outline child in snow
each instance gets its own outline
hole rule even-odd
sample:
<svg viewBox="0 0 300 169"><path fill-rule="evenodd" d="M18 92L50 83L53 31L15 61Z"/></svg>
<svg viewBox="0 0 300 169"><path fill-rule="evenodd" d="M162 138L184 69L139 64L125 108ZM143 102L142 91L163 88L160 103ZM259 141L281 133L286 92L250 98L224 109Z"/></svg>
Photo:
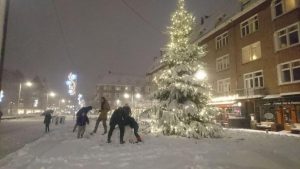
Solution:
<svg viewBox="0 0 300 169"><path fill-rule="evenodd" d="M84 107L80 109L77 113L76 126L78 126L78 129L77 138L82 138L84 134L86 126L86 124L89 124L89 119L87 115L87 114L92 108L92 106L87 106L89 107Z"/></svg>

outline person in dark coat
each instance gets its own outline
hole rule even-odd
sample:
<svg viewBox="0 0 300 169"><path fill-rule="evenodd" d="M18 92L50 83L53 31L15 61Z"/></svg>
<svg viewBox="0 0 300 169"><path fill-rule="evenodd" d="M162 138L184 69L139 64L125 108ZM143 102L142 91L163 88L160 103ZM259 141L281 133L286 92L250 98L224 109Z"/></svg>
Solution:
<svg viewBox="0 0 300 169"><path fill-rule="evenodd" d="M136 143L141 142L142 142L140 135L138 133L139 126L135 119L133 117L129 116L125 119L125 125L129 125L130 127L134 129L134 133L137 140Z"/></svg>
<svg viewBox="0 0 300 169"><path fill-rule="evenodd" d="M77 126L77 121L81 114L86 112L90 112L88 111L92 110L92 106L88 106L86 107L82 107L81 110L80 108L76 114L76 122L73 129L73 131L74 133L76 129L78 125Z"/></svg>
<svg viewBox="0 0 300 169"><path fill-rule="evenodd" d="M49 110L45 112L44 122L45 126L45 131L46 133L49 132L49 128L51 121L52 118L51 113L54 111L51 110Z"/></svg>
<svg viewBox="0 0 300 169"><path fill-rule="evenodd" d="M1 123L1 119L3 114L1 110L0 111L0 121Z"/></svg>
<svg viewBox="0 0 300 169"><path fill-rule="evenodd" d="M110 106L108 102L105 97L101 97L101 108L99 112L100 112L100 113L96 122L95 127L92 133L90 133L91 135L97 132L97 130L100 122L101 120L104 128L104 133L102 135L106 134L107 132L107 126L106 122L107 118L107 115L110 109Z"/></svg>
<svg viewBox="0 0 300 169"><path fill-rule="evenodd" d="M120 132L120 144L124 144L125 143L123 139L124 135L124 133L125 127L124 129L125 124L125 120L131 111L129 107L127 106L128 107L123 106L125 107L120 107L114 111L110 119L110 128L108 134L107 142L109 143L111 142L111 138L113 131L114 130L116 125L118 125Z"/></svg>
<svg viewBox="0 0 300 169"><path fill-rule="evenodd" d="M77 113L76 126L77 124L78 128L77 138L82 138L84 134L86 126L86 124L89 124L89 119L87 115L87 114L91 109L92 111L92 106L87 106L89 107L84 107L80 109Z"/></svg>

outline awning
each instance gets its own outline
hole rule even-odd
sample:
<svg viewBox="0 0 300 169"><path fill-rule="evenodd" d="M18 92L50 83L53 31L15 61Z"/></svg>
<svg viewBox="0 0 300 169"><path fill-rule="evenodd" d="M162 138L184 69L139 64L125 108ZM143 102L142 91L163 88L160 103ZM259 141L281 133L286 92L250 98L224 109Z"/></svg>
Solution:
<svg viewBox="0 0 300 169"><path fill-rule="evenodd" d="M279 94L276 94L272 95L268 95L263 98L264 99L272 99L281 98L281 95Z"/></svg>
<svg viewBox="0 0 300 169"><path fill-rule="evenodd" d="M249 95L247 96L240 96L236 99L239 100L248 99L252 99L261 98L265 96L263 95Z"/></svg>
<svg viewBox="0 0 300 169"><path fill-rule="evenodd" d="M289 92L287 93L280 93L280 96L285 96L296 95L300 95L300 92Z"/></svg>

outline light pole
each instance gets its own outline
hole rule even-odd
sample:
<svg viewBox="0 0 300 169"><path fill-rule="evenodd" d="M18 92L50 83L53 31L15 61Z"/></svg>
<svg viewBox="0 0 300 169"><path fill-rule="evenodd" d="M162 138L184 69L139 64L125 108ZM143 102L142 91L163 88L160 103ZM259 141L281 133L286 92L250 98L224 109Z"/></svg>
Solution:
<svg viewBox="0 0 300 169"><path fill-rule="evenodd" d="M22 83L20 83L19 86L18 100L16 101L18 101L17 104L17 110L18 108L17 113L19 113L19 109L21 96L22 87ZM25 86L30 87L33 85L32 82L28 81L25 83Z"/></svg>
<svg viewBox="0 0 300 169"><path fill-rule="evenodd" d="M48 93L47 93L46 97L47 95L46 100L46 110L48 107L49 95L51 97L55 97L56 95L56 93L52 92L50 92Z"/></svg>

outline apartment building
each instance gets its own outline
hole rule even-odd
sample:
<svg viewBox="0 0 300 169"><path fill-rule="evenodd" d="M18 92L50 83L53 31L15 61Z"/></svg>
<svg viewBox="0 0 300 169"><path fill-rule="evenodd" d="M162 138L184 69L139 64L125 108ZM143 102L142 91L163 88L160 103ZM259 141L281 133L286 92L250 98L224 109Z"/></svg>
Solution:
<svg viewBox="0 0 300 169"><path fill-rule="evenodd" d="M195 43L206 46L208 53L202 60L207 63L208 79L213 88L213 95L212 104L216 105L223 110L220 120L234 127L250 127L250 119L255 120L259 123L263 121L273 121L275 125L274 130L289 130L290 124L300 122L300 0L259 0L250 4L240 12L207 33L199 37L196 37Z"/></svg>
<svg viewBox="0 0 300 169"><path fill-rule="evenodd" d="M119 75L109 74L107 75L101 79L97 86L97 99L100 106L100 98L103 96L107 99L112 109L114 109L125 104L129 104L132 108L138 108L143 106L145 95L145 81L143 77L130 76L124 75Z"/></svg>

